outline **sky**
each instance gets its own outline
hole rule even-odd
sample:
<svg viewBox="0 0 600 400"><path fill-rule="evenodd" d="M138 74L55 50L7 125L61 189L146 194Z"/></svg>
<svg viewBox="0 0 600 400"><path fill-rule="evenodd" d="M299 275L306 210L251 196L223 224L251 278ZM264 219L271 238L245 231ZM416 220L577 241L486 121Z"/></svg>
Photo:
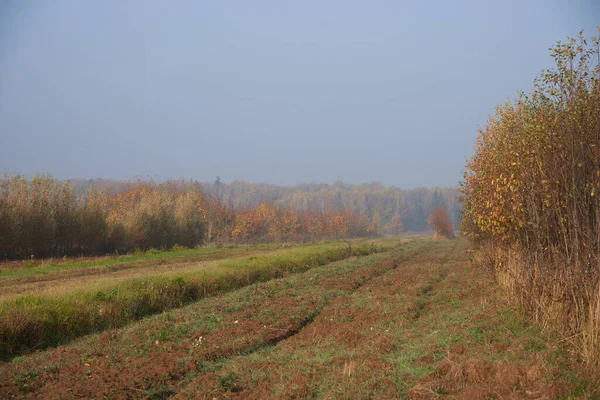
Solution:
<svg viewBox="0 0 600 400"><path fill-rule="evenodd" d="M552 66L548 47L583 30L591 37L600 23L600 0L406 1L260 1L151 1L1 0L0 5L0 170L27 175L49 173L58 179L79 178L127 179L136 177L179 178L213 181L218 174L223 182L241 180L287 185L309 182L361 183L375 181L403 188L458 185L467 158L471 156L478 128L483 126L496 105L529 88L541 70Z"/></svg>

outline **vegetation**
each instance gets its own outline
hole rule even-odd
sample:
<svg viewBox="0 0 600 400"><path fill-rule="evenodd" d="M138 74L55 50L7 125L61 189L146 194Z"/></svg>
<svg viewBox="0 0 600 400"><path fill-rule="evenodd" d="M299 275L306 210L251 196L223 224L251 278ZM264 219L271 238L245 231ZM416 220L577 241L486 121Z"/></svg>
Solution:
<svg viewBox="0 0 600 400"><path fill-rule="evenodd" d="M218 191L213 184L201 184L206 194L218 194L224 204L228 204L235 209L258 204L266 199L273 204L300 212L350 209L354 214L364 215L371 220L377 213L380 218L383 232L391 232L391 224L395 214L401 219L405 231L419 232L428 230L427 216L436 208L440 206L446 207L453 224L459 224L461 205L459 199L459 192L457 188L421 188L405 190L375 182L369 184L351 185L340 182L333 184L306 184L289 187L282 187L274 185L261 185L242 182L234 182L230 184L220 183Z"/></svg>
<svg viewBox="0 0 600 400"><path fill-rule="evenodd" d="M560 329L575 345L583 361L597 372L600 365L600 202L597 197L600 187L600 43L597 37L585 38L581 32L578 38L552 47L551 53L556 65L536 79L532 92L519 95L517 100L500 106L479 134L474 155L468 164L463 186L464 200L463 230L486 246L482 252L493 266L500 282L528 314L542 325Z"/></svg>
<svg viewBox="0 0 600 400"><path fill-rule="evenodd" d="M360 256L388 249L396 245L397 241L386 240L375 243L357 243L335 242L304 246L299 248L282 250L264 255L192 265L184 269L170 272L161 272L140 278L97 284L93 281L82 287L51 295L34 295L22 296L0 302L0 357L5 358L13 356L29 349L36 349L64 342L73 338L104 329L118 327L147 315L187 304L217 293L232 290L253 283L280 277L285 274L297 272L352 256Z"/></svg>
<svg viewBox="0 0 600 400"><path fill-rule="evenodd" d="M391 222L396 214L401 220L405 231L420 232L429 230L427 216L437 207L445 207L453 224L459 225L461 205L459 198L459 191L457 187L401 189L376 182L356 185L346 184L340 181L333 184L305 184L288 187L268 184L259 184L240 181L225 183L219 179L213 183L199 183L201 188L207 197L217 199L221 204L234 211L254 209L264 203L288 210L293 210L300 215L307 213L322 213L332 210L338 212L348 210L357 215L361 215L371 221L377 212L380 216L383 233L391 233ZM91 186L104 188L107 192L112 193L127 190L134 186L136 182L120 182L101 180L94 181L73 181L78 191L84 191Z"/></svg>
<svg viewBox="0 0 600 400"><path fill-rule="evenodd" d="M333 398L458 398L584 398L591 393L565 365L565 356L556 345L557 339L542 333L506 305L486 276L469 265L466 251L470 246L466 240L448 241L413 240L389 251L363 257L347 259L237 290L147 318L126 327L88 336L65 346L19 357L0 365L0 386L5 397L106 398L122 397L137 398Z"/></svg>
<svg viewBox="0 0 600 400"><path fill-rule="evenodd" d="M428 219L430 225L434 231L436 236L441 236L449 239L454 238L454 228L448 216L446 209L442 207L439 207L433 210Z"/></svg>
<svg viewBox="0 0 600 400"><path fill-rule="evenodd" d="M19 176L5 176L0 182L0 254L5 258L25 258L44 257L56 254L93 253L103 250L109 231L105 216L104 197L93 189L88 190L84 196L77 196L69 183L54 180L47 176L35 177L29 180Z"/></svg>
<svg viewBox="0 0 600 400"><path fill-rule="evenodd" d="M53 274L84 269L89 270L101 268L114 270L129 267L133 267L144 262L152 262L159 263L167 260L171 262L179 258L181 261L218 258L230 258L240 254L256 251L273 251L287 245L260 244L251 246L226 246L195 248L191 249L179 246L175 246L168 250L151 249L144 251L139 250L128 254L86 258L70 258L66 257L7 262L0 265L0 281L12 279L42 276L46 277Z"/></svg>
<svg viewBox="0 0 600 400"><path fill-rule="evenodd" d="M301 242L377 235L383 232L378 214L372 218L348 209L331 209L303 212L262 203L254 207L235 210L222 204L219 199L205 195L198 184L193 182L171 181L160 184L141 181L100 190L91 185L83 192L70 183L56 180L47 175L27 179L19 175L11 176L5 175L0 181L0 255L5 259L34 259L38 257L85 255L103 255L109 253L125 253L138 249L168 249L176 245L192 247L210 242L229 243L284 242Z"/></svg>

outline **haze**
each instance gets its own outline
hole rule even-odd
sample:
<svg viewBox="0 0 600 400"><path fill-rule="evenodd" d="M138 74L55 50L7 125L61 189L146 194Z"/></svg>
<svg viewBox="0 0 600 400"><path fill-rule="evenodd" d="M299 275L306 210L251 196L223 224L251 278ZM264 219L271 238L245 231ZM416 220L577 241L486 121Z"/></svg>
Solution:
<svg viewBox="0 0 600 400"><path fill-rule="evenodd" d="M478 126L484 125L494 106L528 87L544 66L551 66L548 47L583 29L591 36L600 21L600 3L593 1L413 1L304 1L300 2L256 1L251 2L163 1L16 1L0 3L0 168L28 175L47 172L58 178L101 178L126 179L134 176L212 180L218 175L225 181L242 180L289 185L304 182L366 182L375 180L402 187L457 185L466 159L471 153Z"/></svg>

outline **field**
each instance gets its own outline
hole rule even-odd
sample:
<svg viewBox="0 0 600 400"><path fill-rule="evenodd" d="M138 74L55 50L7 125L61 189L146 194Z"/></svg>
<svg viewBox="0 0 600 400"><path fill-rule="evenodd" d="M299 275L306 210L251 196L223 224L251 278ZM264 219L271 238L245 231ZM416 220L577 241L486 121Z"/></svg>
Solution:
<svg viewBox="0 0 600 400"><path fill-rule="evenodd" d="M40 274L7 274L1 282L15 294L5 294L0 307L3 316L28 315L47 336L39 335L39 347L18 341L5 348L5 361L0 364L0 391L4 397L87 398L314 398L395 398L432 399L441 397L474 398L566 398L593 394L571 367L555 336L543 334L507 305L492 281L469 261L469 243L463 239L440 241L411 237L284 247L267 246L250 248L198 250L191 254L124 261L123 265L107 259L104 265L68 266L49 273L47 293L24 296ZM175 299L189 291L158 291L172 301L158 303L161 307L123 318L82 331L73 330L60 336L49 334L59 326L40 319L39 308L64 317L74 309L93 310L109 304L107 293L115 293L111 302L123 305L125 299L139 299L140 279L161 283L172 289L172 282L200 291L193 297ZM60 283L65 279L78 281L76 291ZM64 345L35 352L31 349L54 345L53 340ZM233 282L219 287L205 282ZM114 274L118 279L111 283L104 279ZM137 271L143 271L151 277L139 278Z"/></svg>
<svg viewBox="0 0 600 400"><path fill-rule="evenodd" d="M108 258L101 261L99 266L74 266L68 262L62 265L49 264L50 271L45 274L26 275L27 270L8 272L3 284L6 294L0 302L0 356L6 358L28 351L62 343L77 337L102 330L118 327L151 314L182 306L205 297L239 288L249 284L279 277L287 273L300 272L310 268L356 255L364 255L389 249L398 244L389 240L376 243L356 240L331 242L278 249L274 247L262 249L265 254L259 254L256 248L251 256L237 257L235 249L222 249L210 257L223 259L206 262L196 260L204 251L200 250L189 258L170 257L177 254L164 253L165 258L153 260L152 253L145 259L131 265L127 262L119 264ZM38 270L44 267L33 267Z"/></svg>

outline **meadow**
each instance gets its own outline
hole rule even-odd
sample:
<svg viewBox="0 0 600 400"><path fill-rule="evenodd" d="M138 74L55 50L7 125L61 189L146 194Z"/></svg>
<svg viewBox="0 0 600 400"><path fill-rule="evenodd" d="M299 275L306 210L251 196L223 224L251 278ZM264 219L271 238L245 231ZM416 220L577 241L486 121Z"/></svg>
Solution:
<svg viewBox="0 0 600 400"><path fill-rule="evenodd" d="M98 261L98 265L90 266L91 261L59 264L48 263L50 270L43 274L44 281L29 281L41 274L29 274L26 266L13 270L12 275L1 279L5 293L0 300L0 355L5 359L26 351L59 344L86 334L117 327L151 314L182 306L206 297L254 283L276 278L349 257L364 255L386 250L396 245L396 240L380 239L375 242L360 240L329 242L297 246L259 246L243 250L254 255L241 255L237 248L165 252L138 256L137 264L128 257L118 263L111 257ZM208 255L219 260L199 261L198 255ZM93 274L86 273L90 269L95 269ZM38 266L36 271L45 267Z"/></svg>
<svg viewBox="0 0 600 400"><path fill-rule="evenodd" d="M205 295L189 303L181 302L183 291L173 288L173 273L150 281L164 283L162 294L181 301L153 315L115 327L110 327L43 351L29 351L0 364L0 389L7 398L219 398L326 398L431 399L446 396L462 398L568 398L593 395L593 389L570 364L568 354L561 349L559 336L544 333L513 309L494 284L491 275L483 274L469 262L471 246L465 239L439 240L412 237L352 244L352 255L346 243L330 243L275 251L259 257L217 261L210 272L227 278L227 285ZM88 306L106 304L97 291L79 295ZM205 268L196 268L185 272L184 284ZM23 312L32 313L36 304L23 302ZM249 279L248 271L271 271ZM118 290L126 294L132 286L123 285ZM59 309L65 311L67 303L62 303Z"/></svg>

